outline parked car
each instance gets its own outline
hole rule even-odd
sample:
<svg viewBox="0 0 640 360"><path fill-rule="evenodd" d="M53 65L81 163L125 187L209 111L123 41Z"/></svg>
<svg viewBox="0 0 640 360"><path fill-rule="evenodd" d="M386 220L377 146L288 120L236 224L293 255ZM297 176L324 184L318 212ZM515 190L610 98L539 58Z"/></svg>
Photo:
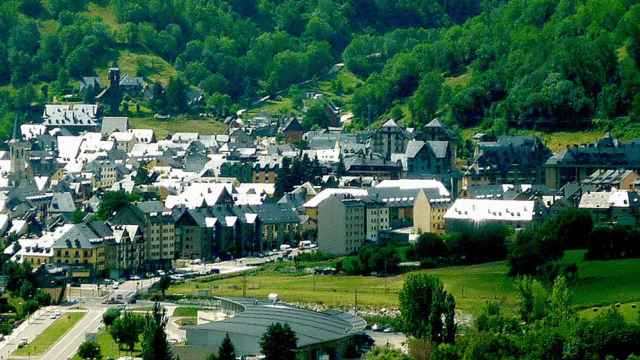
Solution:
<svg viewBox="0 0 640 360"><path fill-rule="evenodd" d="M18 347L21 348L27 345L28 345L29 341L28 338L24 337L20 339L18 343Z"/></svg>

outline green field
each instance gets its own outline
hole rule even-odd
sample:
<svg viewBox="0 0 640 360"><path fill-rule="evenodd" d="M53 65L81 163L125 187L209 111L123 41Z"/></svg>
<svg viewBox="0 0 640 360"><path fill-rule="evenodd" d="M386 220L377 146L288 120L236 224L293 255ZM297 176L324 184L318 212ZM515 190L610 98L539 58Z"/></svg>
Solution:
<svg viewBox="0 0 640 360"><path fill-rule="evenodd" d="M96 341L100 347L103 360L104 359L114 359L118 358L122 356L129 356L129 352L125 349L119 350L117 344L106 329L102 329L97 333ZM133 353L133 357L141 357L142 346L140 341L135 346ZM81 358L76 354L72 360L81 360Z"/></svg>
<svg viewBox="0 0 640 360"><path fill-rule="evenodd" d="M35 338L32 342L25 346L16 350L13 355L20 356L30 356L43 354L69 331L79 321L85 316L85 312L70 312L64 314L50 325L45 331Z"/></svg>
<svg viewBox="0 0 640 360"><path fill-rule="evenodd" d="M166 138L169 135L178 132L195 132L206 135L221 134L226 133L227 126L222 123L211 119L195 119L183 117L172 118L167 120L158 120L150 117L144 118L130 118L130 127L140 129L144 128L153 129L158 140Z"/></svg>
<svg viewBox="0 0 640 360"><path fill-rule="evenodd" d="M219 296L242 296L244 287L248 297L266 298L269 293L276 293L285 301L349 307L354 305L357 293L358 306L380 308L397 306L397 294L402 286L404 275L385 278L366 276L324 276L284 274L272 271L262 271L250 275L206 282L186 282L174 285L168 290L168 294L195 294L202 290L210 289L211 294ZM637 274L640 274L640 259L603 261L582 261L582 251L569 251L565 256L565 262L577 262L579 279L572 286L574 294L574 305L580 309L618 303L627 303L640 300L640 284L637 280ZM507 276L507 266L505 262L498 262L477 265L442 268L422 271L440 278L446 289L455 296L458 307L464 311L475 313L489 300L502 301L507 308L514 308L517 302L513 279Z"/></svg>
<svg viewBox="0 0 640 360"><path fill-rule="evenodd" d="M611 308L615 309L624 317L626 321L631 322L640 321L640 302L636 302L632 303L611 305L600 307L595 307L582 310L579 311L580 316L586 319L593 319L599 314L606 310Z"/></svg>

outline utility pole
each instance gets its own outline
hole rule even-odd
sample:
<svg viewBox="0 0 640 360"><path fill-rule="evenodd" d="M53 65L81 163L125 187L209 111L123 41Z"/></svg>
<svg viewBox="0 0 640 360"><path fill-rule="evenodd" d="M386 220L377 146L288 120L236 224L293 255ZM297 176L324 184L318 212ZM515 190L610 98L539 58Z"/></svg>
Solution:
<svg viewBox="0 0 640 360"><path fill-rule="evenodd" d="M358 291L356 288L354 291L354 304L355 312L357 315L358 307Z"/></svg>

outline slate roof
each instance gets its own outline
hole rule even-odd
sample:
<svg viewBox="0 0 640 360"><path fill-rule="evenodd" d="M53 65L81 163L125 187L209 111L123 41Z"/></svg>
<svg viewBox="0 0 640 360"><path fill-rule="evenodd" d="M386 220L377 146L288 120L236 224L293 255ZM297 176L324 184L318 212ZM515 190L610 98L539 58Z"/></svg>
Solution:
<svg viewBox="0 0 640 360"><path fill-rule="evenodd" d="M295 211L290 207L283 204L273 203L265 203L260 206L247 206L243 208L257 215L262 223L269 224L299 224L299 218Z"/></svg>
<svg viewBox="0 0 640 360"><path fill-rule="evenodd" d="M284 126L283 126L281 131L284 132L300 132L304 131L304 129L296 117L292 117L287 120L287 121Z"/></svg>
<svg viewBox="0 0 640 360"><path fill-rule="evenodd" d="M69 212L75 212L76 208L72 195L68 192L57 192L53 193L51 201L49 207L49 211L54 213Z"/></svg>
<svg viewBox="0 0 640 360"><path fill-rule="evenodd" d="M102 121L101 132L102 136L107 136L115 132L128 132L128 117L104 117Z"/></svg>
<svg viewBox="0 0 640 360"><path fill-rule="evenodd" d="M93 248L97 241L101 239L90 227L85 224L76 224L59 238L54 242L53 248L78 248L82 249Z"/></svg>

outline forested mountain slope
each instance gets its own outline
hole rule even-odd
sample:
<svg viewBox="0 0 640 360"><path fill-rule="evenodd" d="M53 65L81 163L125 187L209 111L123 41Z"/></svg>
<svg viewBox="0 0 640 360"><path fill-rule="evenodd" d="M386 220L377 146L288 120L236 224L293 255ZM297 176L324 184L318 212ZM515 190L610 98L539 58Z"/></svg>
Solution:
<svg viewBox="0 0 640 360"><path fill-rule="evenodd" d="M398 108L408 109L405 123L418 126L436 115L466 127L482 123L500 132L508 127L544 129L582 129L591 127L594 117L603 122L637 121L640 116L640 71L640 4L631 0L187 0L5 0L0 3L0 135L6 137L15 114L39 113L41 104L74 91L81 76L96 75L104 77L106 68L115 63L151 81L169 85L166 97L147 104L154 111L177 113L193 111L179 95L185 86L199 87L205 92L205 110L221 115L249 104L258 97L283 93L293 84L324 75L335 63L342 62L363 81L352 92L349 105L356 117L357 127L386 114L402 114Z"/></svg>

